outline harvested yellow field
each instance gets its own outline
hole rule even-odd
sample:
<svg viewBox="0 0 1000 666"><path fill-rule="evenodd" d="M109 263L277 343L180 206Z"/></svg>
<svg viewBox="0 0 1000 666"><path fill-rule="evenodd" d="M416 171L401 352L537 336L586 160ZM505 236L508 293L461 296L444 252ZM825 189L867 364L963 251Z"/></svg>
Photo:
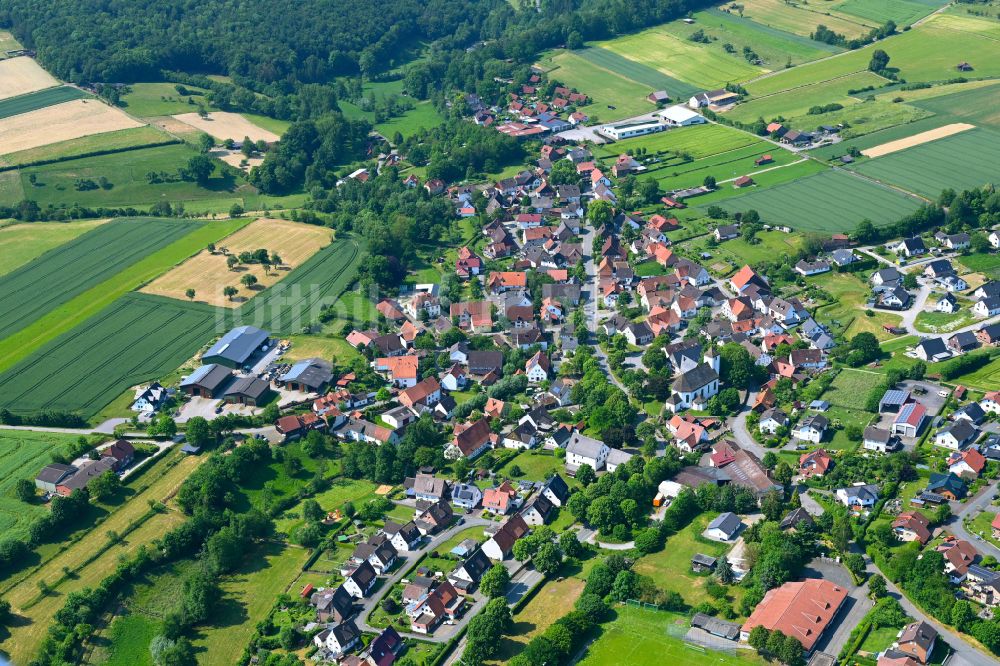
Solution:
<svg viewBox="0 0 1000 666"><path fill-rule="evenodd" d="M5 154L102 133L143 126L141 122L134 120L121 111L94 99L79 99L22 114L0 119L0 145Z"/></svg>
<svg viewBox="0 0 1000 666"><path fill-rule="evenodd" d="M223 112L208 113L204 118L197 113L178 114L172 117L210 135L221 142L230 139L241 142L246 136L255 142L262 140L271 143L278 141L280 137L276 134L256 125L237 113Z"/></svg>
<svg viewBox="0 0 1000 666"><path fill-rule="evenodd" d="M195 300L217 306L232 307L248 300L261 290L278 282L289 272L332 241L331 231L327 228L278 219L261 218L232 234L217 244L215 253L204 250L143 287L140 291L188 301L187 289L195 289ZM227 255L238 255L242 252L251 252L258 249L265 249L270 253L277 253L282 261L280 266L272 267L267 274L260 264L239 264L231 271L227 264ZM232 300L222 294L226 286L236 287L240 292ZM243 277L249 274L257 278L257 283L248 288L242 284Z"/></svg>
<svg viewBox="0 0 1000 666"><path fill-rule="evenodd" d="M58 81L36 63L34 59L23 56L0 61L0 99L5 99L59 85Z"/></svg>
<svg viewBox="0 0 1000 666"><path fill-rule="evenodd" d="M954 123L945 126L922 132L900 139L888 142L862 151L863 156L873 158L889 154L956 134L976 127L967 123Z"/></svg>

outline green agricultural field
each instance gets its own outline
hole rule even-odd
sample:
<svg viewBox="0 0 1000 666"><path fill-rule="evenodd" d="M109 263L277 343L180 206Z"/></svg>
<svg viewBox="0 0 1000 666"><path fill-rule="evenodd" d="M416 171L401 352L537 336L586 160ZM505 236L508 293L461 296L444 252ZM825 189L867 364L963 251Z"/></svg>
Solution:
<svg viewBox="0 0 1000 666"><path fill-rule="evenodd" d="M165 247L201 226L199 222L148 219L131 221L116 221L99 227L70 243L59 246L32 262L0 279L0 340L28 326L53 309L132 266L145 257Z"/></svg>
<svg viewBox="0 0 1000 666"><path fill-rule="evenodd" d="M846 104L844 109L816 115L807 115L789 119L794 127L809 127L821 124L834 126L841 125L845 127L839 134L845 140L879 131L888 128L902 126L930 116L930 112L907 104L895 103L888 100L863 98L859 103ZM835 144L842 151L842 146Z"/></svg>
<svg viewBox="0 0 1000 666"><path fill-rule="evenodd" d="M682 638L689 628L689 618L680 614L620 605L615 607L615 620L601 625L598 637L587 647L585 656L578 662L581 666L605 666L609 664L711 664L721 666L762 665L766 663L751 650L735 650L731 652L711 651L686 643Z"/></svg>
<svg viewBox="0 0 1000 666"><path fill-rule="evenodd" d="M706 48L716 49L730 57L742 58L743 48L749 46L763 61L763 67L772 71L784 69L788 64L797 65L841 52L842 48L812 40L806 37L763 25L716 8L694 13L695 24L687 24L681 21L675 21L662 26L665 31L685 40L697 30L702 30L713 41ZM729 55L722 46L728 43L734 47L736 54Z"/></svg>
<svg viewBox="0 0 1000 666"><path fill-rule="evenodd" d="M609 145L594 146L595 157L612 159L629 150L644 149L649 157L666 152L685 153L696 159L757 144L762 140L750 134L720 124L705 124L674 129L622 141Z"/></svg>
<svg viewBox="0 0 1000 666"><path fill-rule="evenodd" d="M881 85L887 81L876 74L867 71L852 74L831 80L803 86L788 91L752 99L739 105L725 115L737 121L751 122L761 117L769 121L780 115L786 119L808 117L814 126L827 122L822 116L808 116L808 112L811 107L837 103L847 106L861 103L856 99L847 95L848 90Z"/></svg>
<svg viewBox="0 0 1000 666"><path fill-rule="evenodd" d="M542 65L548 69L548 76L589 96L593 103L579 109L584 113L605 122L628 117L655 110L653 106L645 98L654 87L642 84L593 63L576 52L558 51L542 61ZM617 107L610 110L609 106Z"/></svg>
<svg viewBox="0 0 1000 666"><path fill-rule="evenodd" d="M763 68L750 64L739 53L732 55L725 53L721 48L716 49L672 35L659 26L638 33L622 36L606 42L598 42L596 46L659 71L672 78L688 83L701 89L713 89L721 87L727 83L750 79L763 72Z"/></svg>
<svg viewBox="0 0 1000 666"><path fill-rule="evenodd" d="M13 36L9 31L0 31L0 59L5 59L6 57L4 53L10 50L16 50L22 48L21 44Z"/></svg>
<svg viewBox="0 0 1000 666"><path fill-rule="evenodd" d="M12 225L0 228L0 277L31 261L42 254L74 239L106 222L105 219L61 223L57 222L38 222Z"/></svg>
<svg viewBox="0 0 1000 666"><path fill-rule="evenodd" d="M24 191L18 171L7 171L5 172L0 172L0 200L7 201L20 201L24 200Z"/></svg>
<svg viewBox="0 0 1000 666"><path fill-rule="evenodd" d="M178 142L174 138L155 127L147 126L119 130L61 142L4 155L0 159L1 165L28 165L42 161L61 160L68 160L95 153L145 147ZM8 197L0 193L0 199L8 200Z"/></svg>
<svg viewBox="0 0 1000 666"><path fill-rule="evenodd" d="M991 81L988 85L962 88L953 93L929 98L920 98L908 101L909 105L934 113L938 117L953 122L965 122L994 129L1000 130L1000 84ZM946 90L954 87L948 86Z"/></svg>
<svg viewBox="0 0 1000 666"><path fill-rule="evenodd" d="M660 69L626 57L610 49L597 47L593 47L574 52L595 65L601 67L640 84L654 90L662 89L666 90L679 99L685 99L699 91L698 87L670 75Z"/></svg>
<svg viewBox="0 0 1000 666"><path fill-rule="evenodd" d="M0 101L0 118L7 118L11 116L27 113L72 100L90 97L86 92L70 86L59 86L38 91Z"/></svg>
<svg viewBox="0 0 1000 666"><path fill-rule="evenodd" d="M808 154L818 159L833 160L848 153L851 148L863 150L943 126L952 122L938 116L931 116L911 122L890 127L857 137L851 138L839 143L822 147L808 151ZM866 158L858 158L862 160Z"/></svg>
<svg viewBox="0 0 1000 666"><path fill-rule="evenodd" d="M290 121L272 118L260 114L242 113L242 116L255 125L279 135L282 135L292 124Z"/></svg>
<svg viewBox="0 0 1000 666"><path fill-rule="evenodd" d="M178 178L178 169L186 165L189 159L198 154L195 148L185 145L167 145L101 156L84 158L22 169L22 184L27 196L43 207L50 204L71 206L75 204L94 207L147 206L160 201L167 201L172 204L227 196L240 196L240 187L255 192L239 178L221 170L221 163L205 185ZM77 190L77 184L82 178L97 182L102 177L108 180L111 187L82 190ZM151 172L168 174L174 182L151 183L146 176ZM20 201L0 200L2 204L14 205ZM29 181L33 175L37 181L33 184Z"/></svg>
<svg viewBox="0 0 1000 666"><path fill-rule="evenodd" d="M445 121L444 117L440 114L430 101L418 102L415 108L398 117L393 118L383 123L376 125L375 129L384 136L392 138L398 130L406 139L421 130L436 127Z"/></svg>
<svg viewBox="0 0 1000 666"><path fill-rule="evenodd" d="M846 52L818 61L809 63L790 69L783 70L759 78L744 85L752 99L784 91L828 81L853 74L867 71L867 60L861 62L854 56L855 52Z"/></svg>
<svg viewBox="0 0 1000 666"><path fill-rule="evenodd" d="M827 167L814 160L805 159L778 168L767 170L766 166L747 174L752 176L756 184L746 189L736 189L730 184L725 183L715 191L698 197L689 201L689 205L697 205L699 209L703 210L708 206L727 199L743 196L749 192L759 192L769 188L827 171Z"/></svg>
<svg viewBox="0 0 1000 666"><path fill-rule="evenodd" d="M841 171L827 171L822 173L720 202L719 206L731 212L757 210L764 222L774 225L786 225L798 231L813 231L825 233L846 232L853 230L862 219L870 219L876 225L889 224L914 211L922 204L919 200Z"/></svg>
<svg viewBox="0 0 1000 666"><path fill-rule="evenodd" d="M761 141L756 144L739 149L720 153L686 163L675 159L663 161L662 165L650 170L649 175L653 176L665 190L700 186L708 176L714 177L722 189L732 189L732 185L723 181L731 180L744 175L753 175L755 171L789 164L802 158L790 152L776 147L768 142ZM773 163L760 167L755 166L755 160L765 155L772 155Z"/></svg>
<svg viewBox="0 0 1000 666"><path fill-rule="evenodd" d="M33 479L42 468L51 462L51 454L71 442L77 440L77 435L23 431L0 431L0 530L9 538L26 538L28 525L38 516L46 512L45 505L40 502L33 504L26 504L14 497L14 487L19 479Z"/></svg>
<svg viewBox="0 0 1000 666"><path fill-rule="evenodd" d="M834 6L838 13L853 15L867 22L882 24L889 20L894 21L900 28L909 25L929 14L946 3L933 0L846 0Z"/></svg>
<svg viewBox="0 0 1000 666"><path fill-rule="evenodd" d="M842 13L832 13L827 6L804 3L787 3L782 0L746 0L740 3L743 8L740 15L757 23L807 37L821 24L832 30L849 38L859 37L884 21L873 21Z"/></svg>
<svg viewBox="0 0 1000 666"><path fill-rule="evenodd" d="M855 166L854 170L871 178L895 185L930 198L935 198L945 187L960 190L979 187L998 181L996 156L1000 150L1000 134L981 128L960 133L866 161Z"/></svg>
<svg viewBox="0 0 1000 666"><path fill-rule="evenodd" d="M133 385L160 377L180 366L213 338L240 323L251 322L279 336L299 332L307 322L316 322L323 306L332 304L353 280L364 252L354 240L342 240L323 249L282 280L236 310L221 313L217 308L139 293L127 293L108 305L85 321L81 316L44 337L31 338L46 341L0 359L7 371L0 375L0 406L21 412L54 409L76 411L89 417ZM205 246L226 236L200 238L197 231L183 241L198 240L196 248L184 247L185 253L166 266L158 266L150 279ZM80 296L88 297L93 290Z"/></svg>
<svg viewBox="0 0 1000 666"><path fill-rule="evenodd" d="M122 97L123 107L129 114L138 117L166 116L197 111L199 104L209 111L218 109L209 103L206 97L207 90L193 86L186 85L182 86L191 94L185 96L179 95L174 83L135 83L130 85L131 91Z"/></svg>

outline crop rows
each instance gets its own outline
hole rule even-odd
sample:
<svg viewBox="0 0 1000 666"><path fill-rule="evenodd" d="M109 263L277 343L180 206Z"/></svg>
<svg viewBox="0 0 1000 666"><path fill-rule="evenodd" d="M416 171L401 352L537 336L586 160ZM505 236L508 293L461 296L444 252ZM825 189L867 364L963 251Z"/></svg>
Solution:
<svg viewBox="0 0 1000 666"><path fill-rule="evenodd" d="M663 89L667 90L671 96L679 100L685 100L700 91L698 87L669 76L647 65L631 60L604 48L596 47L580 50L578 54L593 64L611 71L654 90ZM593 81L594 86L600 86L600 81Z"/></svg>
<svg viewBox="0 0 1000 666"><path fill-rule="evenodd" d="M855 170L869 177L900 186L910 191L935 199L945 187L960 190L979 187L997 182L998 176L996 157L1000 148L1000 134L980 128L930 142L857 164Z"/></svg>
<svg viewBox="0 0 1000 666"><path fill-rule="evenodd" d="M88 97L86 93L76 88L69 86L59 86L7 99L0 101L0 118L5 118L33 111L76 99Z"/></svg>
<svg viewBox="0 0 1000 666"><path fill-rule="evenodd" d="M840 171L829 171L781 185L718 202L719 206L732 212L756 210L765 224L786 225L797 231L813 231L831 233L852 231L860 221L867 218L877 225L889 224L917 209L921 205L918 200L901 193Z"/></svg>
<svg viewBox="0 0 1000 666"><path fill-rule="evenodd" d="M0 339L5 338L29 325L54 308L118 273L202 225L198 223L147 219L139 221L117 221L102 226L50 251L32 262L0 279Z"/></svg>

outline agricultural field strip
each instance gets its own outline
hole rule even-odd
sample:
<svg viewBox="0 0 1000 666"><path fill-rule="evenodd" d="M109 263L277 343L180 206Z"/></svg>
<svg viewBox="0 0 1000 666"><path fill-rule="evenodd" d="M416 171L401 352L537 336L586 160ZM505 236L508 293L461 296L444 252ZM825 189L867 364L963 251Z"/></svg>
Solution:
<svg viewBox="0 0 1000 666"><path fill-rule="evenodd" d="M77 88L65 85L24 94L19 96L0 100L0 118L5 118L34 111L68 101L90 97L91 96Z"/></svg>
<svg viewBox="0 0 1000 666"><path fill-rule="evenodd" d="M46 71L32 58L25 56L15 57L15 58L0 60L0 99L15 97L24 94L60 85L58 81Z"/></svg>
<svg viewBox="0 0 1000 666"><path fill-rule="evenodd" d="M807 82L787 88L770 92L757 96L751 94L746 103L754 102L796 91L805 88L813 87L862 74L871 73L866 69L860 69L818 81ZM770 76L766 75L753 81L759 81ZM780 71L773 73L776 75L781 73Z"/></svg>
<svg viewBox="0 0 1000 666"><path fill-rule="evenodd" d="M160 377L178 367L211 339L213 333L220 334L233 325L249 322L280 334L301 331L300 315L308 319L317 315L319 302L332 302L348 286L362 251L352 239L324 248L275 286L263 292L234 313L224 313L218 308L140 293L127 294L102 311L44 346L0 376L0 401L13 411L33 411L41 409L79 410L87 415L93 414L128 388L141 382ZM161 330L174 332L161 342L150 344Z"/></svg>
<svg viewBox="0 0 1000 666"><path fill-rule="evenodd" d="M839 53L845 50L841 47L812 40L806 36L800 35L747 19L734 18L732 14L720 10L716 7L712 7L699 12L746 28L752 31L757 31L775 38L795 42L801 46L831 53Z"/></svg>
<svg viewBox="0 0 1000 666"><path fill-rule="evenodd" d="M202 226L199 222L161 221L151 220L144 222L112 222L87 233L75 240L54 249L18 270L0 278L0 341L26 327L52 309L131 266L144 257L166 246L175 240Z"/></svg>
<svg viewBox="0 0 1000 666"><path fill-rule="evenodd" d="M146 123L134 119L118 109L93 98L72 100L21 114L0 119L0 145L5 153L12 153L59 142L112 131L142 126Z"/></svg>
<svg viewBox="0 0 1000 666"><path fill-rule="evenodd" d="M594 46L574 53L593 65L637 84L650 87L654 89L666 89L679 99L685 99L699 92L701 88L683 81L658 70L646 64L629 59L622 55L603 47Z"/></svg>
<svg viewBox="0 0 1000 666"><path fill-rule="evenodd" d="M906 137L885 143L862 151L863 156L873 158L890 154L950 136L967 130L974 129L975 126L967 123L955 123L943 127L925 131Z"/></svg>

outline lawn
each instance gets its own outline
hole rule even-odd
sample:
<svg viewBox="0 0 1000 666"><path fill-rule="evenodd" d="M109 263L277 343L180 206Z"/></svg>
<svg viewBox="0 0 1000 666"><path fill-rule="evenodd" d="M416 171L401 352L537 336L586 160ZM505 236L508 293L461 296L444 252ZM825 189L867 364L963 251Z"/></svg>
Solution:
<svg viewBox="0 0 1000 666"><path fill-rule="evenodd" d="M1000 276L1000 254L986 253L976 253L957 257L958 262L965 266L971 271L984 274L987 278L996 279ZM3 231L0 231L1 238Z"/></svg>
<svg viewBox="0 0 1000 666"><path fill-rule="evenodd" d="M440 554L446 554L466 539L470 539L480 544L486 541L483 526L475 526L462 530L434 548Z"/></svg>
<svg viewBox="0 0 1000 666"><path fill-rule="evenodd" d="M848 90L854 90L870 86L880 86L887 81L874 73L865 71L852 74L831 80L804 85L790 90L761 97L751 98L726 114L726 117L742 122L751 123L761 117L769 121L779 116L788 120L792 126L809 124L805 128L813 127L826 122L825 117L809 116L808 112L812 106L819 106L835 102L847 106L861 103L856 98L847 96Z"/></svg>
<svg viewBox="0 0 1000 666"><path fill-rule="evenodd" d="M77 435L69 434L3 430L0 433L0 530L9 538L27 539L27 527L37 516L45 514L47 510L41 502L27 504L15 498L14 487L19 479L33 479L44 466L51 462L51 454L77 439Z"/></svg>
<svg viewBox="0 0 1000 666"><path fill-rule="evenodd" d="M864 371L844 367L822 395L822 399L835 405L855 410L864 410L868 393L871 387L882 378L878 375Z"/></svg>
<svg viewBox="0 0 1000 666"><path fill-rule="evenodd" d="M289 336L291 346L283 358L290 362L317 357L333 361L339 365L348 365L354 360L361 357L361 354L339 335L329 334L324 336L314 335L297 335Z"/></svg>
<svg viewBox="0 0 1000 666"><path fill-rule="evenodd" d="M960 190L978 188L997 180L996 157L1000 148L1000 132L976 128L869 160L852 167L857 172L880 181L890 183L930 198L935 198L945 188ZM927 164L934 164L933 174L926 169Z"/></svg>
<svg viewBox="0 0 1000 666"><path fill-rule="evenodd" d="M565 478L563 458L554 456L552 451L539 449L521 452L498 470L496 475L520 480L543 481L554 473L560 472ZM519 467L523 474L515 476L511 474L511 469L515 466Z"/></svg>
<svg viewBox="0 0 1000 666"><path fill-rule="evenodd" d="M860 221L868 218L877 226L891 223L916 210L921 205L919 200L842 171L826 171L767 189L759 190L721 202L719 206L731 212L757 210L763 222L775 225L786 225L798 231L812 231L828 233L853 231Z"/></svg>
<svg viewBox="0 0 1000 666"><path fill-rule="evenodd" d="M310 550L272 543L260 544L256 551L249 554L243 567L234 575L225 577L222 583L223 597L217 610L213 614L211 626L201 629L194 643L197 648L203 648L198 657L198 663L207 666L227 666L239 662L239 658L256 629L256 625L267 615L274 603L276 596L286 591L295 580L309 555Z"/></svg>
<svg viewBox="0 0 1000 666"><path fill-rule="evenodd" d="M966 529L973 533L981 536L995 546L1000 547L1000 540L993 538L992 520L996 517L997 513L988 509L977 514L971 521L967 520L965 523Z"/></svg>
<svg viewBox="0 0 1000 666"><path fill-rule="evenodd" d="M578 53L564 50L555 52L541 61L543 66L548 70L548 77L588 95L593 103L578 109L595 120L610 121L654 111L655 107L645 99L652 88L618 74L613 71L593 63ZM609 106L617 107L610 110Z"/></svg>
<svg viewBox="0 0 1000 666"><path fill-rule="evenodd" d="M155 468L138 478L128 499L103 520L99 528L85 530L78 540L65 542L63 550L51 554L42 566L5 581L4 596L24 620L9 628L11 635L2 645L14 663L28 663L35 654L54 616L63 607L67 593L99 584L118 565L119 557L131 555L139 546L147 545L184 519L172 504L169 511L157 514L137 526L137 520L149 511L147 500L164 501L173 496L183 482L205 458L199 457L183 457L178 453L157 462ZM107 548L107 535L108 530L127 535L120 544ZM44 581L55 591L39 599L39 581ZM64 575L64 566L75 573L70 579Z"/></svg>
<svg viewBox="0 0 1000 666"><path fill-rule="evenodd" d="M205 96L207 91L199 87L186 85L181 86L190 94L181 96L174 83L158 82L160 83L138 83L130 84L131 91L122 97L123 107L129 114L139 117L165 116L196 111L200 103L208 112L217 109L210 104Z"/></svg>
<svg viewBox="0 0 1000 666"><path fill-rule="evenodd" d="M701 535L711 521L717 514L704 514L694 519L689 525L667 539L665 547L661 551L641 557L634 566L634 571L639 574L649 576L660 589L679 593L688 605L692 606L711 600L704 587L711 577L693 573L691 569L690 560L696 553L702 553L713 557L717 557L729 551L734 544L721 543L705 539ZM735 592L735 588L730 588L729 592Z"/></svg>
<svg viewBox="0 0 1000 666"><path fill-rule="evenodd" d="M757 23L807 37L821 24L836 32L844 35L848 38L857 37L869 32L871 28L879 25L885 21L873 21L845 14L833 13L825 6L819 5L814 10L813 5L806 3L787 3L780 0L748 0L739 4L743 7L741 13L742 17L750 19Z"/></svg>
<svg viewBox="0 0 1000 666"><path fill-rule="evenodd" d="M162 630L160 622L145 615L133 613L118 615L112 621L105 640L108 642L106 660L91 663L101 663L107 666L153 666L152 659L149 648L151 642Z"/></svg>
<svg viewBox="0 0 1000 666"><path fill-rule="evenodd" d="M14 115L27 113L72 100L88 98L89 94L77 88L69 86L59 86L53 88L49 88L7 99L0 101L0 118L7 118Z"/></svg>
<svg viewBox="0 0 1000 666"><path fill-rule="evenodd" d="M831 301L816 308L814 314L819 322L830 325L834 332L849 338L860 332L872 332L880 341L893 336L882 328L886 325L895 326L900 322L900 316L892 313L877 311L873 311L869 317L865 305L870 292L867 284L854 274L831 272L807 279L809 283L817 285L829 295Z"/></svg>
<svg viewBox="0 0 1000 666"><path fill-rule="evenodd" d="M0 164L11 165L28 165L42 161L68 160L97 152L120 151L177 142L178 141L154 126L143 126L104 133L55 143L35 148L7 154L0 157Z"/></svg>
<svg viewBox="0 0 1000 666"><path fill-rule="evenodd" d="M596 46L657 70L670 77L690 84L699 89L713 89L721 87L729 82L742 81L759 75L765 69L750 64L738 53L730 55L720 49L714 49L693 41L671 35L661 27L655 27L644 31L618 37L610 41L598 42ZM681 91L675 93L667 88L668 92L680 98L688 96Z"/></svg>
<svg viewBox="0 0 1000 666"><path fill-rule="evenodd" d="M507 661L520 652L527 643L547 629L553 622L573 609L573 605L582 593L585 584L582 580L570 577L559 580L549 580L542 587L513 617L513 627L501 640L497 661Z"/></svg>
<svg viewBox="0 0 1000 666"><path fill-rule="evenodd" d="M52 311L84 293L104 285L108 281L127 276L144 260L204 226L200 222L154 219L138 219L127 221L118 221L100 226L70 243L63 244L0 279L0 339L4 339L29 326Z"/></svg>
<svg viewBox="0 0 1000 666"><path fill-rule="evenodd" d="M138 218L102 226L70 243L60 246L19 270L0 279L0 289L30 289L24 294L9 292L0 301L6 304L0 312L7 312L7 308L17 308L19 322L3 324L8 353L0 356L0 370L4 370L61 334L69 331L125 294L203 248L209 243L218 241L249 221L244 219L215 222L209 224ZM34 299L29 305L25 303L25 295ZM109 260L105 252L112 252L115 260ZM35 314L25 321L26 311Z"/></svg>
<svg viewBox="0 0 1000 666"><path fill-rule="evenodd" d="M667 275L667 270L654 260L647 260L634 265L634 271L640 278L659 275Z"/></svg>
<svg viewBox="0 0 1000 666"><path fill-rule="evenodd" d="M146 206L164 200L174 204L226 196L233 197L256 192L229 172L221 170L221 163L215 163L220 167L204 184L180 179L177 171L186 165L189 159L198 154L196 149L183 143L64 161L52 164L25 168L20 171L25 192L41 206L56 205L102 207ZM83 178L98 182L100 178L106 178L110 186L91 189L78 189L78 184ZM150 172L167 174L165 182L153 183L146 177ZM20 202L3 200L4 204L13 205ZM36 183L29 182L33 176Z"/></svg>
<svg viewBox="0 0 1000 666"><path fill-rule="evenodd" d="M105 223L107 219L68 222L37 222L12 225L0 228L0 277L35 259L46 252L77 238L81 235Z"/></svg>
<svg viewBox="0 0 1000 666"><path fill-rule="evenodd" d="M367 500L373 498L376 485L364 480L354 480L343 477L337 477L331 481L330 488L316 496L314 498L326 512L342 508L349 501L359 507ZM276 521L276 528L279 533L291 534L304 522L301 518L301 502L292 508ZM286 487L282 492L295 492L302 479L289 479L277 463L272 466L276 474L281 476ZM251 497L257 497L261 494L255 491Z"/></svg>
<svg viewBox="0 0 1000 666"><path fill-rule="evenodd" d="M822 443L823 447L829 450L853 451L858 448L860 442L849 439L846 432L846 427L852 425L856 426L862 430L870 424L875 414L858 409L849 409L834 404L824 415L828 418L833 425L842 426L833 430L828 440ZM871 386L882 378L872 373Z"/></svg>
<svg viewBox="0 0 1000 666"><path fill-rule="evenodd" d="M689 619L679 614L628 606L616 606L615 611L615 620L601 625L599 637L587 647L586 654L578 663L582 666L606 666L610 664L717 664L721 666L745 666L749 664L762 665L766 663L751 650L735 650L731 652L711 651L684 642L682 638L689 628Z"/></svg>
<svg viewBox="0 0 1000 666"><path fill-rule="evenodd" d="M757 243L751 244L740 238L733 239L719 244L713 248L709 248L704 237L683 245L684 248L698 254L707 250L712 256L712 260L703 260L708 264L716 260L721 259L735 266L739 266L773 260L774 257L784 254L795 254L802 246L805 239L800 234L787 234L777 231L761 231L756 236Z"/></svg>

